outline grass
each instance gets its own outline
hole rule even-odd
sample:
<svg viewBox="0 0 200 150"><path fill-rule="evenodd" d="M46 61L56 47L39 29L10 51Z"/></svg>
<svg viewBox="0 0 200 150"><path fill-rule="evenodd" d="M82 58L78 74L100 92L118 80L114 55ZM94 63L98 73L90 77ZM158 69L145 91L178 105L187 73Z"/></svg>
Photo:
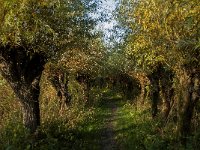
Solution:
<svg viewBox="0 0 200 150"><path fill-rule="evenodd" d="M108 89L93 89L90 94L93 104L86 106L82 103L79 103L78 98L71 106L71 107L65 110L60 115L58 102L56 99L55 94L51 88L45 89L46 97L44 92L41 102L41 108L42 124L38 131L38 134L32 135L22 126L22 118L20 110L20 106L10 88L6 84L5 82L1 81L0 96L1 99L0 104L0 111L1 115L0 122L0 150L47 150L63 150L67 149L76 150L98 150L103 149L105 143L103 143L108 122L109 120L112 125L114 138L117 149L126 150L155 150L159 149L166 150L174 150L178 149L183 150L189 150L196 149L192 146L193 140L191 137L191 141L186 148L176 143L174 124L170 125L170 124L164 128L161 126L160 117L152 120L150 107L148 104L135 106L129 101L125 101L120 94ZM199 134L196 134L195 141L199 140ZM116 108L114 115L112 109L114 104ZM197 141L196 145L198 145Z"/></svg>
<svg viewBox="0 0 200 150"><path fill-rule="evenodd" d="M190 140L186 146L181 145L180 141L176 138L176 134L174 126L175 125L171 126L170 124L165 127L162 126L162 118L157 117L159 118L152 119L151 117L151 113L150 106L148 106L148 104L136 108L134 105L129 102L127 102L122 106L124 107L119 107L116 112L117 118L114 123L114 126L116 134L116 138L119 149L126 150L161 150L159 149L166 150L192 150L196 149L196 145L195 147Z"/></svg>
<svg viewBox="0 0 200 150"><path fill-rule="evenodd" d="M4 88L8 90L6 94L8 96L1 98L4 99L0 103L2 113L4 114L2 119L0 118L1 123L0 128L0 149L19 150L28 150L33 149L37 150L54 149L101 149L101 140L102 135L105 130L105 119L111 115L110 110L105 103L105 100L102 100L102 96L107 97L109 96L109 92L105 90L103 91L98 103L93 107L86 107L81 104L77 103L73 103L71 107L65 110L60 115L59 109L59 105L57 100L50 88L47 90L45 90L46 94L51 96L50 98L46 97L44 92L41 98L41 117L42 115L41 125L36 135L30 135L28 131L23 127L22 122L22 115L20 111L20 105L17 101L13 94L9 96L11 89L4 83L3 83L6 87ZM5 93L4 89L0 89L0 92Z"/></svg>
<svg viewBox="0 0 200 150"><path fill-rule="evenodd" d="M136 110L135 109L131 104L127 103L122 107L118 109L117 114L118 118L116 122L115 121L115 125L117 136L116 138L118 142L121 149L132 150L132 149L136 150L151 149L157 149L162 147L156 147L159 145L156 145L156 141L161 139L157 134L155 130L156 124L157 123L152 122L152 121L149 115L148 116L149 112L144 112Z"/></svg>
<svg viewBox="0 0 200 150"><path fill-rule="evenodd" d="M92 149L90 150L98 149L98 150L103 148L104 146L102 142L104 140L105 136L105 134L104 136L107 126L107 119L111 117L112 113L112 110L109 104L112 103L114 103L119 106L121 105L120 101L121 99L119 95L112 95L114 94L110 91L104 91L102 97L103 97L96 107L95 109L95 113L94 114L93 119L92 119L86 123L82 124L79 129L80 132L82 136L81 135L80 141L82 141L81 145L82 145L81 149L88 149L86 150Z"/></svg>

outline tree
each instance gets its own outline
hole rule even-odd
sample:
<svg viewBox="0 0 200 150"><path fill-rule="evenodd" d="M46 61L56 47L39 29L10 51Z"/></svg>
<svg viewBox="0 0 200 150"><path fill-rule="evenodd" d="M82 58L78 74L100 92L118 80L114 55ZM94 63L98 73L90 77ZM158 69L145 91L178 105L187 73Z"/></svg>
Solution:
<svg viewBox="0 0 200 150"><path fill-rule="evenodd" d="M175 74L178 84L176 87L180 92L179 103L179 132L182 137L186 137L190 132L191 122L193 111L195 105L199 99L199 92L200 87L199 82L200 78L199 77L200 72L199 70L200 66L199 62L200 56L200 47L199 45L200 41L198 37L199 33L199 28L200 14L198 2L197 0L174 0L176 1L150 0L145 1L143 0L139 1L129 0L135 3L132 13L129 14L129 18L134 22L129 25L130 29L131 27L132 33L128 39L127 49L126 50L127 54L133 56L136 63L136 68L141 69L146 72L150 72L156 68L161 62L164 66L168 66Z"/></svg>
<svg viewBox="0 0 200 150"><path fill-rule="evenodd" d="M73 47L80 47L82 41L86 39L90 34L88 29L93 26L94 21L87 15L90 5L81 0L73 1L69 0L56 2L51 0L45 1L34 0L18 1L15 0L11 1L0 1L1 4L0 9L1 22L0 33L0 70L2 75L8 82L21 102L23 110L23 123L32 133L35 132L40 123L39 99L40 89L39 84L41 75L45 65L48 61L53 60L62 56L62 53Z"/></svg>

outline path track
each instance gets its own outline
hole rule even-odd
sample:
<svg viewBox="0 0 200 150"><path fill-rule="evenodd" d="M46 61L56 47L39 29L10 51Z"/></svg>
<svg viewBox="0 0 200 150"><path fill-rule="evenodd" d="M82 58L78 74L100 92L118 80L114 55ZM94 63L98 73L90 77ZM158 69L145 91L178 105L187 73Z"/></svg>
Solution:
<svg viewBox="0 0 200 150"><path fill-rule="evenodd" d="M115 134L114 130L113 121L115 121L116 117L116 113L117 107L115 103L114 102L110 102L108 101L106 105L107 105L107 106L110 110L110 114L108 118L105 118L105 129L102 134L102 140L101 142L102 150L117 150L117 145L115 139Z"/></svg>

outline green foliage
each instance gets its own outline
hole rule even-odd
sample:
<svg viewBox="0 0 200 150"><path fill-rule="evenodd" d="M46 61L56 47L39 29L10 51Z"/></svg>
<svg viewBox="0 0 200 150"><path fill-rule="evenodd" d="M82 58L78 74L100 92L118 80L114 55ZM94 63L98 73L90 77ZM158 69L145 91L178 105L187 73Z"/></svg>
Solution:
<svg viewBox="0 0 200 150"><path fill-rule="evenodd" d="M0 7L1 12L0 16L4 16L2 18L0 32L0 44L15 46L19 46L20 45L32 50L35 52L44 52L48 56L54 57L58 56L69 48L78 47L85 47L86 45L85 41L92 38L91 34L94 24L93 20L87 16L86 12L90 10L88 4L83 3L81 0L75 1L68 0L67 2L62 0L58 2L49 0L47 1L31 0L21 1L1 1L2 5Z"/></svg>
<svg viewBox="0 0 200 150"><path fill-rule="evenodd" d="M1 79L1 84L2 82L4 88L0 88L0 92L6 97L1 97L0 108L2 115L0 122L0 147L3 149L17 149L21 150L26 149L60 149L64 148L76 147L80 148L82 141L79 140L79 137L82 133L82 126L89 121L93 120L94 113L94 109L92 107L88 108L84 107L85 103L82 101L83 99L82 94L78 95L81 91L81 87L75 81L71 81L70 89L74 96L74 101L71 106L60 112L60 105L54 92L54 89L45 87L44 91L42 91L40 104L42 122L41 125L36 133L31 134L26 130L22 124L22 115L20 111L20 106L16 100L11 92L11 90L5 81ZM43 83L41 83L41 86L48 85L43 79ZM78 91L77 93L76 88ZM5 92L8 91L8 93Z"/></svg>
<svg viewBox="0 0 200 150"><path fill-rule="evenodd" d="M200 55L199 51L200 45L199 30L200 12L198 0L176 0L172 1L156 0L124 0L119 3L118 12L118 20L123 29L132 33L126 32L127 39L124 39L124 45L118 45L115 50L106 50L100 37L103 36L94 30L95 20L87 13L96 9L96 1L90 0L62 0L58 1L48 0L0 0L0 46L23 47L27 53L36 53L40 52L52 60L46 64L40 84L41 89L40 93L41 125L34 134L30 134L22 125L22 114L20 110L21 105L18 102L7 82L0 76L0 148L7 149L102 149L101 144L105 137L103 137L109 119L114 132L113 136L117 146L121 149L146 149L150 150L159 149L199 149L200 133L199 128L199 102L196 103L192 123L193 131L191 136L187 136L187 143L182 145L176 134L178 128L177 123L179 105L184 105L184 96L180 94L180 90L190 91L192 88L184 88L179 87L179 79L177 78L172 81L171 77L165 77L164 70L169 75L168 71L175 70L176 78L181 73L176 70L185 68L198 73L193 76L195 76L194 87L199 90L199 65ZM174 99L171 99L170 113L167 119L163 120L162 115L158 114L157 118L151 119L150 100L146 100L143 105L138 103L139 99L135 98L141 93L140 89L139 80L144 86L144 94L149 95L158 88L148 83L147 74L153 73L160 63L165 66L160 74L156 73L152 76L159 76L156 80L159 86L163 86L164 89L171 88L173 82L176 94ZM51 74L58 74L61 72L67 72L69 81L68 88L70 95L72 98L70 105L62 107L62 102L58 100L58 95L47 79ZM78 74L88 75L88 81L98 82L88 90L86 82L78 82L76 78ZM0 69L5 68L3 55L4 51L0 49ZM120 79L120 81L114 85L114 79ZM157 106L163 107L163 103L160 101ZM128 82L132 80L132 84L129 88ZM89 99L87 99L87 95L89 91ZM12 63L17 65L18 67L18 62ZM177 104L179 98L181 103Z"/></svg>
<svg viewBox="0 0 200 150"><path fill-rule="evenodd" d="M200 65L199 62L200 58L199 43L199 30L200 28L199 23L200 19L199 2L196 0L177 0L173 1L155 0L141 0L137 1L133 0L126 0L120 2L118 11L123 15L119 18L119 22L123 25L129 28L131 32L126 39L124 51L134 66L132 70L136 72L142 72L147 75L148 79L152 75L152 87L157 81L158 85L150 89L152 92L156 90L159 91L158 88L162 83L165 91L169 87L170 83L174 83L175 92L173 93L174 99L171 97L169 100L169 105L171 105L175 102L174 108L177 114L172 114L178 116L179 128L184 128L181 134L185 133L188 134L190 129L190 121L192 118L192 113L199 95L194 89L199 89L199 69ZM174 80L168 81L169 78L166 78L163 71L155 73L156 68L161 64L174 73L173 78L177 78L178 84ZM151 99L152 102L163 92L161 91L156 96ZM162 76L168 82L164 83L162 79L158 81ZM195 79L197 84L189 85ZM190 93L192 95L196 95L197 97L186 95ZM164 96L160 99L164 100ZM186 126L185 122L189 122ZM191 91L191 86L194 90ZM164 103L163 105L159 107L164 107ZM180 121L185 119L185 121Z"/></svg>
<svg viewBox="0 0 200 150"><path fill-rule="evenodd" d="M176 139L175 140L174 128L164 128L166 129L161 128L161 123L159 119L153 120L152 121L151 114L151 110L147 107L151 107L146 104L142 106L141 105L137 106L136 110L135 106L130 104L131 103L126 103L124 106L117 111L117 115L119 119L115 122L115 127L117 130L117 140L122 150L123 149L136 149L140 150L145 149L151 150L156 149L173 149L178 147Z"/></svg>
<svg viewBox="0 0 200 150"><path fill-rule="evenodd" d="M9 99L10 92L6 93L6 97L0 97L4 100L0 102L1 110L5 114L3 118L1 118L0 135L0 147L3 149L28 149L72 149L102 149L102 143L105 139L105 131L110 117L112 117L113 110L113 104L116 108L115 117L110 120L113 126L113 134L116 146L121 149L140 149L138 150L146 149L150 150L157 149L197 149L199 146L198 142L199 140L199 131L197 131L193 137L188 137L188 143L186 147L182 146L176 136L176 127L173 121L171 119L165 127L162 126L162 117L152 120L151 115L150 105L148 101L142 105L136 103L132 104L123 100L122 94L117 92L117 91L106 88L101 89L99 88L95 88L91 89L90 94L91 95L90 99L94 99L92 108L92 105L85 107L85 103L77 101L79 100L83 100L81 93L81 86L71 77L70 86L71 92L74 92L74 103L65 110L60 111L59 102L56 97L54 89L44 81L40 84L43 89L41 96L41 111L42 123L38 130L35 134L31 134L25 129L21 123L21 115L19 108L14 98ZM11 91L3 79L1 82L8 91ZM5 92L5 88L0 88L0 90ZM2 109L7 107L11 107L8 110Z"/></svg>
<svg viewBox="0 0 200 150"><path fill-rule="evenodd" d="M125 8L122 3L122 10L128 9L132 10L128 15L124 13L124 14L127 19L126 21L131 20L135 20L129 24L128 23L129 27L132 31L128 38L127 43L126 53L134 58L135 63L136 67L140 68L146 71L151 70L152 66L156 65L157 63L161 62L165 63L171 67L176 66L180 64L194 64L198 65L197 59L199 59L198 46L199 41L197 37L199 30L199 8L198 1L194 0L182 1L167 1L157 0L139 1L137 2L130 0ZM134 7L130 4L135 3Z"/></svg>

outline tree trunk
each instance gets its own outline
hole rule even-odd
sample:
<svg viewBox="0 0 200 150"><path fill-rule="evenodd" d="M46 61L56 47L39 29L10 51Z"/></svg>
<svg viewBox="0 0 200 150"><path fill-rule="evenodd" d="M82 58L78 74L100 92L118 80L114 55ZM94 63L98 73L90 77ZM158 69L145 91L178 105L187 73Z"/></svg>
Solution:
<svg viewBox="0 0 200 150"><path fill-rule="evenodd" d="M29 54L28 52L27 54L27 49L23 47L13 47L8 46L0 48L0 63L2 64L0 67L0 72L10 85L13 90L15 94L19 99L20 103L22 104L23 122L25 127L29 129L31 133L35 132L37 128L40 124L40 117L39 100L40 88L39 84L43 69L46 62L45 56L43 54L39 53L35 53L35 52L31 54L31 49Z"/></svg>
<svg viewBox="0 0 200 150"><path fill-rule="evenodd" d="M157 116L158 110L159 94L159 90L157 89L158 90L154 90L152 96L152 118L155 118Z"/></svg>
<svg viewBox="0 0 200 150"><path fill-rule="evenodd" d="M17 97L18 97L22 107L23 121L24 126L31 132L29 133L34 133L36 130L39 125L40 127L40 111L39 102L40 88L39 84L40 78L36 78L34 82L35 83L30 85L28 84L27 86L27 83L23 83L17 82L19 83L14 85L16 86L12 86L13 89Z"/></svg>
<svg viewBox="0 0 200 150"><path fill-rule="evenodd" d="M170 105L170 100L171 102L170 95L170 91L169 87L165 86L167 87L162 86L161 88L161 92L162 104L162 111L164 119L165 120L166 120L169 114L171 108Z"/></svg>
<svg viewBox="0 0 200 150"><path fill-rule="evenodd" d="M152 109L152 118L155 118L157 116L158 110L158 105L160 98L159 91L160 93L159 84L159 79L157 75L153 74L150 76L149 77L151 84L151 89L150 93L151 91L151 95L152 107L151 105Z"/></svg>
<svg viewBox="0 0 200 150"><path fill-rule="evenodd" d="M158 104L160 100L160 89L161 91L160 86L160 80L163 70L163 66L160 62L155 68L152 73L148 75L149 81L150 79L151 88L150 93L151 93L152 109L152 118L155 118L157 116L158 110Z"/></svg>
<svg viewBox="0 0 200 150"><path fill-rule="evenodd" d="M145 84L143 79L141 83L140 81L141 88L141 92L139 98L140 96L140 100L141 104L144 104L145 100Z"/></svg>
<svg viewBox="0 0 200 150"><path fill-rule="evenodd" d="M170 102L167 98L164 102L164 116L165 120L166 120L169 114L171 107L170 106Z"/></svg>
<svg viewBox="0 0 200 150"><path fill-rule="evenodd" d="M21 102L22 106L23 119L23 123L26 128L30 130L31 133L34 133L36 130L39 125L40 127L40 117L39 100L39 89L35 90L35 92L33 92L24 97L24 100Z"/></svg>
<svg viewBox="0 0 200 150"><path fill-rule="evenodd" d="M199 73L195 72L187 71L187 73L184 69L181 79L180 77L180 81L182 94L182 100L179 102L184 104L179 106L182 106L182 108L179 108L180 112L179 124L179 129L178 129L180 137L181 137L183 144L186 144L186 140L187 136L189 136L191 132L191 125L193 114L194 108L196 104L199 99L200 95L200 78Z"/></svg>
<svg viewBox="0 0 200 150"><path fill-rule="evenodd" d="M40 77L34 80L34 84L32 81L32 84L23 83L17 82L19 83L14 85L17 85L12 87L15 92L15 93L19 99L22 107L23 121L24 126L31 132L29 133L34 133L36 130L39 125L40 127L40 111L39 102L40 88L39 84L40 80Z"/></svg>

